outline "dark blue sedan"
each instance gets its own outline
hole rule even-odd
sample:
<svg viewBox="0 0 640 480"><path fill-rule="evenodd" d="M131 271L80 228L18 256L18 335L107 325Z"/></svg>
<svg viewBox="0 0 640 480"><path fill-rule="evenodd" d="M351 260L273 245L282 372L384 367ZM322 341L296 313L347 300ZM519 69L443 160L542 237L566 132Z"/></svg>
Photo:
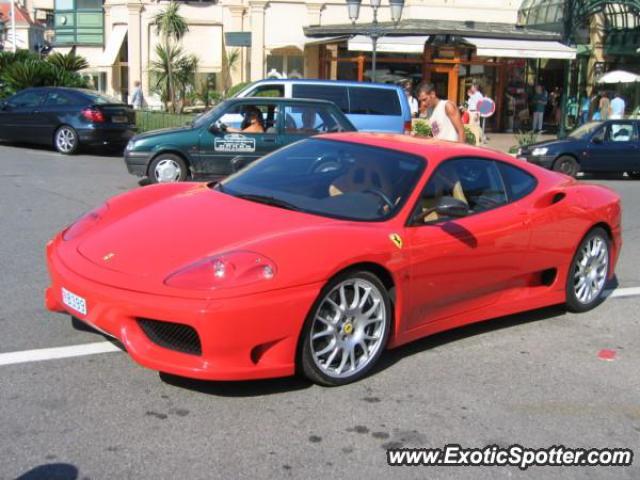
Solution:
<svg viewBox="0 0 640 480"><path fill-rule="evenodd" d="M632 178L640 178L640 140L639 136L640 120L610 120L603 122L594 122L586 124L572 132L567 138L558 140L537 143L520 149L518 153L519 157L529 162L573 176L580 172L627 172Z"/></svg>
<svg viewBox="0 0 640 480"><path fill-rule="evenodd" d="M103 146L123 149L135 132L135 113L132 108L120 101L91 90L56 87L27 88L0 103L0 140L16 142L35 143L52 146L62 154L74 154L81 145Z"/></svg>

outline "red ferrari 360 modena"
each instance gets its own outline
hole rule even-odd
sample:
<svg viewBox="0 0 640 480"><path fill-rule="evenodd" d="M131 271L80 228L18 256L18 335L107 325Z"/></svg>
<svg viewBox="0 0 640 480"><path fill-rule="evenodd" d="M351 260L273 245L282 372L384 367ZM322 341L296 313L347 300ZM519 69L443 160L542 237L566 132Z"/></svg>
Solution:
<svg viewBox="0 0 640 480"><path fill-rule="evenodd" d="M566 304L572 311L585 311L599 304L607 279L612 277L621 246L621 203L615 192L522 162L498 152L461 145L393 135L344 133L312 137L270 154L220 183L165 184L137 189L113 198L56 235L46 247L51 284L46 291L46 305L51 311L66 312L102 332L118 339L135 361L149 368L186 377L215 380L250 379L292 375L298 370L317 383L340 386L370 373L383 351L442 330L554 304Z"/></svg>

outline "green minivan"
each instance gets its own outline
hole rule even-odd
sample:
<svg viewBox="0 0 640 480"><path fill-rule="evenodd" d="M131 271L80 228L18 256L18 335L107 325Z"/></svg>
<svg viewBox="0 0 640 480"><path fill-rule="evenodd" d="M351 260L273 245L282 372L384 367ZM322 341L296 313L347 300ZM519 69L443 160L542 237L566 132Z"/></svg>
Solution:
<svg viewBox="0 0 640 480"><path fill-rule="evenodd" d="M125 160L129 173L142 177L147 177L154 183L183 181L188 179L201 177L219 179L234 173L249 163L277 149L299 140L316 134L356 130L354 126L336 105L330 101L316 100L255 97L227 100L183 127L146 132L132 138L125 150Z"/></svg>

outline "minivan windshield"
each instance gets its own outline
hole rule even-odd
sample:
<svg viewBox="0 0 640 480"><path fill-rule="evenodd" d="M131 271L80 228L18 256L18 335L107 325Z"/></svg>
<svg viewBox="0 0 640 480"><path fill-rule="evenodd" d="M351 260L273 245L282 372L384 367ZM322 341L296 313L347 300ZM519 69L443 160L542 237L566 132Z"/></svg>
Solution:
<svg viewBox="0 0 640 480"><path fill-rule="evenodd" d="M404 152L344 141L325 138L309 138L271 153L213 187L218 191L251 201L268 204L275 207L305 212L323 216L355 221L379 221L391 218L400 210L413 190L425 167L426 161L422 157Z"/></svg>

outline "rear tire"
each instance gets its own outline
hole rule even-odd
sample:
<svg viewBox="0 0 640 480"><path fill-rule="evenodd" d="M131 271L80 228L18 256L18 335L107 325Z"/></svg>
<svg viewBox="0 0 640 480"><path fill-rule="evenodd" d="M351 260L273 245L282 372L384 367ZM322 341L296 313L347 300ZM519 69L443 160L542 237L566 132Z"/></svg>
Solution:
<svg viewBox="0 0 640 480"><path fill-rule="evenodd" d="M632 172L628 172L628 176L633 179L640 179L640 171L636 171Z"/></svg>
<svg viewBox="0 0 640 480"><path fill-rule="evenodd" d="M577 161L572 156L564 155L555 160L553 166L553 170L570 176L575 178L579 170L579 166Z"/></svg>
<svg viewBox="0 0 640 480"><path fill-rule="evenodd" d="M54 147L59 153L67 155L74 154L78 150L79 144L79 138L77 132L71 127L67 125L63 125L57 129L54 135Z"/></svg>
<svg viewBox="0 0 640 480"><path fill-rule="evenodd" d="M151 183L167 183L184 181L188 178L189 174L188 166L183 158L175 154L169 153L160 153L151 163L148 170L148 177Z"/></svg>
<svg viewBox="0 0 640 480"><path fill-rule="evenodd" d="M393 318L392 304L387 290L378 277L370 272L361 270L351 270L337 276L324 287L309 314L302 332L300 358L301 369L307 378L316 383L327 386L336 386L343 385L359 380L368 374L375 365L386 347Z"/></svg>
<svg viewBox="0 0 640 480"><path fill-rule="evenodd" d="M567 278L566 287L566 304L569 310L575 312L585 312L595 307L604 300L603 292L609 275L610 263L610 240L608 234L603 228L598 227L591 230L580 243L573 257Z"/></svg>

